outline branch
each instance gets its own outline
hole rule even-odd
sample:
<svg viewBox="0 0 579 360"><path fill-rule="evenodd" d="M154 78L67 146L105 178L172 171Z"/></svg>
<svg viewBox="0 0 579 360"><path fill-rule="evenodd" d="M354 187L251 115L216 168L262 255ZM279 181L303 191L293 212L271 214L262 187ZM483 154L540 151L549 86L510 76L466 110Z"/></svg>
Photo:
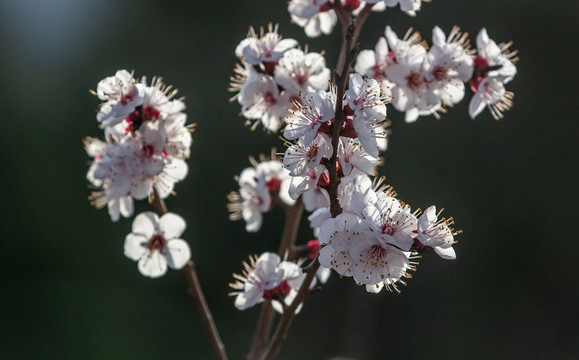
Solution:
<svg viewBox="0 0 579 360"><path fill-rule="evenodd" d="M293 248L296 240L303 211L303 203L301 195L294 205L285 208L285 223L278 253L282 259L287 252L291 259L293 255L292 247ZM270 301L266 301L262 306L261 312L259 318L254 334L250 351L246 358L249 360L257 360L262 353L266 345L270 338L271 329L274 318L274 312Z"/></svg>
<svg viewBox="0 0 579 360"><path fill-rule="evenodd" d="M311 270L307 275L294 300L284 311L273 338L268 347L265 353L261 359L264 360L271 360L275 358L287 336L287 332L291 324L297 308L305 299L305 297L309 295L310 291L310 285L315 277L320 265L317 259L316 259Z"/></svg>
<svg viewBox="0 0 579 360"><path fill-rule="evenodd" d="M189 292L194 301L197 308L202 317L201 320L206 332L207 332L210 337L212 346L217 358L221 360L226 360L228 359L223 342L222 342L213 318L202 291L199 280L197 276L194 263L190 260L183 269L187 278L187 281L189 285Z"/></svg>
<svg viewBox="0 0 579 360"><path fill-rule="evenodd" d="M297 234L301 220L304 208L303 203L301 195L296 201L294 205L285 209L285 223L281 241L280 246L278 251L278 255L282 258L284 257L286 252L289 252L290 259L293 257L292 248L295 244L297 238Z"/></svg>
<svg viewBox="0 0 579 360"><path fill-rule="evenodd" d="M337 169L338 147L340 138L341 128L346 118L346 114L342 108L346 86L351 65L357 53L357 46L356 41L362 25L371 11L372 5L367 5L355 20L341 15L343 8L340 1L335 1L335 7L343 27L344 36L337 69L334 73L334 80L337 89L335 115L332 133L332 139L333 153L327 165L330 181L330 187L328 191L331 203L330 208L332 218L337 216L342 212L338 196L338 188L340 181ZM275 358L287 336L288 330L292 322L297 308L310 293L310 286L320 266L318 258L308 267L306 276L293 302L285 309L274 335L261 360L271 360Z"/></svg>
<svg viewBox="0 0 579 360"><path fill-rule="evenodd" d="M228 358L226 354L225 348L219 334L210 310L208 306L198 279L193 261L189 261L183 269L189 286L189 293L194 301L198 311L201 315L201 320L206 331L210 338L215 353L218 360L227 360ZM161 216L168 212L164 200L160 198L156 190L154 189L150 199L150 201L158 215Z"/></svg>
<svg viewBox="0 0 579 360"><path fill-rule="evenodd" d="M250 351L246 358L248 360L257 360L262 353L268 340L270 335L274 317L274 311L270 300L268 300L262 305L259 318L254 334Z"/></svg>

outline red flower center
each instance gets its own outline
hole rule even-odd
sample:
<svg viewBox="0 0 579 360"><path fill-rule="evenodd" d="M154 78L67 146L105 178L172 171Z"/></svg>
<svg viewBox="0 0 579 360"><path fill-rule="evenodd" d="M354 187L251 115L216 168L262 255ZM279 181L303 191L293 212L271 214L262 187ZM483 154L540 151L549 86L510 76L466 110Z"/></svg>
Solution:
<svg viewBox="0 0 579 360"><path fill-rule="evenodd" d="M286 280L284 280L276 287L272 289L264 291L263 297L264 299L273 300L283 300L289 293L291 289L289 285Z"/></svg>

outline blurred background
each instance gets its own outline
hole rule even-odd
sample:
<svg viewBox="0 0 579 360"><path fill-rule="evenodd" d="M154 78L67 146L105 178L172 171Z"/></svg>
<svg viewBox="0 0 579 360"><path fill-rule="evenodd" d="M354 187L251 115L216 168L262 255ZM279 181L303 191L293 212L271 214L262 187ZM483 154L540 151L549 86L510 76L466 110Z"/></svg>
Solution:
<svg viewBox="0 0 579 360"><path fill-rule="evenodd" d="M248 27L279 23L282 36L295 38L316 53L325 49L329 68L334 66L340 42L338 34L308 40L302 29L290 23L285 1L231 1L1 0L0 5L0 67L3 139L0 143L2 190L3 253L0 263L0 359L212 359L211 349L188 294L183 273L175 270L158 280L145 279L122 253L124 240L133 219L112 223L106 210L92 209L87 199L90 192L85 176L89 160L81 144L84 136L102 136L95 118L98 99L88 91L119 69L134 69L136 76L160 75L186 98L188 120L197 124L187 180L176 185L177 196L166 200L170 211L181 214L189 223L186 233L206 296L231 358L240 360L247 352L259 310L254 308L241 312L234 308L227 284L249 254L277 249L283 221L282 212L268 213L260 233L246 234L243 223L228 221L226 194L238 188L232 177L249 165L248 157L284 147L277 136L245 127L238 104L229 102L228 82L235 62L234 47L245 37ZM402 293L369 294L350 280L332 276L324 290L311 297L294 321L280 359L329 359L336 356L360 359L569 359L577 356L579 348L577 292L578 287L576 219L578 162L577 155L577 2L434 0L413 18L394 8L371 16L360 37L361 49L372 49L388 24L401 36L411 25L429 41L435 24L448 33L454 24L471 34L472 41L483 26L496 42L513 40L520 54L517 77L507 87L516 94L514 109L496 122L486 110L473 121L468 116L468 97L439 120L429 117L405 125L402 114L389 109L393 132L380 173L412 207L442 206L464 232L458 239L456 261L445 261L435 255L426 256ZM304 221L298 242L310 241L312 234ZM147 204L139 204L137 211L148 209Z"/></svg>

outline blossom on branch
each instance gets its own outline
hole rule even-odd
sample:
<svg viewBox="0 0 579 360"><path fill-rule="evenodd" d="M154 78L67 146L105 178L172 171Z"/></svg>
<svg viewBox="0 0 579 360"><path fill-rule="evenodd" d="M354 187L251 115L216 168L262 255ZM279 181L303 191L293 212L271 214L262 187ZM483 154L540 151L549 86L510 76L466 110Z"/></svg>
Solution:
<svg viewBox="0 0 579 360"><path fill-rule="evenodd" d="M318 53L305 51L295 48L297 41L290 39L281 39L277 32L277 26L269 25L269 32L265 33L263 27L259 38L251 27L248 37L240 42L236 50L236 54L241 62L234 70L235 74L231 79L230 91L238 93L230 100L237 100L241 107L241 114L247 119L246 124L252 124L253 130L261 123L267 131L276 132L281 128L288 111L297 106L301 93L326 89L330 78L330 71L326 66L324 57Z"/></svg>
<svg viewBox="0 0 579 360"><path fill-rule="evenodd" d="M111 219L116 222L121 216L130 217L133 212L133 199L141 200L152 196L155 190L160 198L166 198L172 193L175 183L184 179L188 172L188 167L185 161L190 153L192 127L185 125L186 115L182 112L186 106L181 100L173 98L177 92L170 86L165 86L160 78L154 78L151 85L146 85L145 79L139 83L126 70L119 70L115 76L104 79L98 85L96 95L108 102L101 104L97 118L105 132L105 142L88 136L84 141L86 151L93 160L86 177L95 189L90 198L97 208L108 206Z"/></svg>
<svg viewBox="0 0 579 360"><path fill-rule="evenodd" d="M131 259L138 262L138 269L145 276L153 278L159 277L165 274L168 267L174 269L181 269L189 261L191 256L190 249L187 243L180 238L186 227L185 220L178 215L171 213L167 213L159 218L154 212L145 212L136 216L133 222L132 231L125 239L124 251L126 256Z"/></svg>
<svg viewBox="0 0 579 360"><path fill-rule="evenodd" d="M272 149L271 161L262 155L259 164L255 159L250 158L253 167L244 169L241 174L237 179L239 186L239 192L231 192L228 196L229 203L227 207L230 214L229 218L233 221L243 219L246 223L246 231L251 232L257 232L261 227L263 216L262 214L270 211L277 206L292 206L296 201L289 196L289 190L291 179L289 175L289 171L285 169L280 161L276 160L275 149Z"/></svg>
<svg viewBox="0 0 579 360"><path fill-rule="evenodd" d="M474 71L470 83L471 90L476 93L471 100L469 107L469 115L474 119L486 106L490 111L493 117L497 120L503 117L502 112L509 110L513 104L514 93L505 90L504 85L511 81L516 74L517 51L510 52L511 42L497 45L493 40L489 38L486 30L484 27L479 33L476 40L477 46L477 54L474 58Z"/></svg>
<svg viewBox="0 0 579 360"><path fill-rule="evenodd" d="M267 252L259 256L250 256L249 263L243 261L243 271L241 275L235 274L233 275L237 282L228 284L236 291L231 292L229 296L236 296L235 303L235 307L240 310L244 310L253 306L266 300L270 300L274 309L282 314L285 307L289 305L295 296L303 281L305 276L298 264L283 260L275 253Z"/></svg>

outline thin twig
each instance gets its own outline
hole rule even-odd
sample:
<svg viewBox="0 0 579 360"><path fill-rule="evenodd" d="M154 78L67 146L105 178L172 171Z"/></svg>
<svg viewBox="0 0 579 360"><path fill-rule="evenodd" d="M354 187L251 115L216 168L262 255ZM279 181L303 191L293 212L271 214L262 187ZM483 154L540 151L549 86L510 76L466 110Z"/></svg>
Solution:
<svg viewBox="0 0 579 360"><path fill-rule="evenodd" d="M150 201L158 215L160 216L164 215L168 211L165 203L164 200L159 197L158 193L154 188Z"/></svg>
<svg viewBox="0 0 579 360"><path fill-rule="evenodd" d="M223 342L220 337L212 315L205 298L197 275L193 261L189 261L183 269L189 286L189 293L194 301L198 311L201 315L201 321L206 331L210 338L217 359L222 360L226 360L228 359ZM155 210L160 217L168 211L164 200L160 198L156 190L154 190L150 200Z"/></svg>
<svg viewBox="0 0 579 360"><path fill-rule="evenodd" d="M303 203L301 195L296 201L294 205L285 209L285 223L281 241L280 246L278 251L278 255L283 258L288 251L291 259L293 257L291 253L292 248L296 241L300 223L304 208Z"/></svg>
<svg viewBox="0 0 579 360"><path fill-rule="evenodd" d="M184 270L189 286L189 292L195 303L198 310L202 317L201 320L206 332L209 334L212 346L218 360L226 360L228 359L223 342L222 342L213 318L202 291L200 283L196 273L194 262L189 261L184 268Z"/></svg>
<svg viewBox="0 0 579 360"><path fill-rule="evenodd" d="M263 303L257 325L254 334L250 351L246 358L248 360L257 360L264 350L265 346L269 339L273 322L274 316L275 314L270 300Z"/></svg>
<svg viewBox="0 0 579 360"><path fill-rule="evenodd" d="M285 223L280 244L278 254L282 259L287 252L290 258L293 258L292 250L296 240L303 211L303 203L301 195L294 205L285 208ZM266 301L262 306L261 312L259 318L254 334L250 351L246 358L249 360L254 360L259 359L269 339L274 318L274 312L270 301Z"/></svg>
<svg viewBox="0 0 579 360"><path fill-rule="evenodd" d="M306 277L293 302L289 306L284 309L284 312L273 337L266 351L261 359L264 360L271 360L276 357L283 343L286 340L287 332L291 324L297 308L305 299L305 297L309 295L310 290L309 289L312 282L315 277L320 265L316 258L311 272L307 273Z"/></svg>

